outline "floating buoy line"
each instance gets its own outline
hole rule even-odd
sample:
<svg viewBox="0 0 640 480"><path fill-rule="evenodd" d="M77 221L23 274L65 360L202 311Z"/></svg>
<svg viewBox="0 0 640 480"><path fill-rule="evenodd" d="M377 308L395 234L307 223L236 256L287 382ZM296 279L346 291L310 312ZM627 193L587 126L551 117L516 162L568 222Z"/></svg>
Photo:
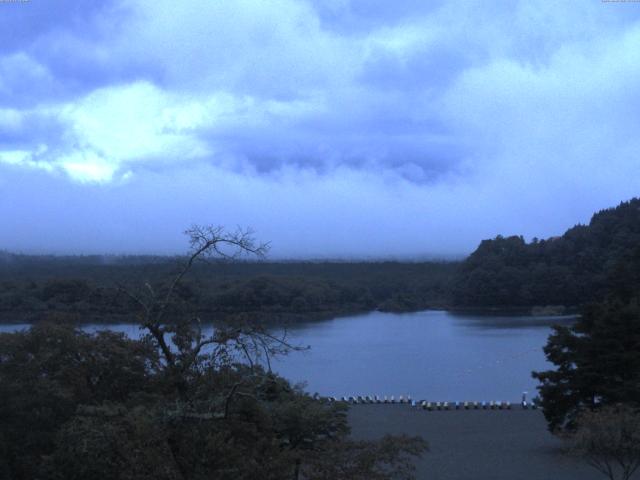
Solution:
<svg viewBox="0 0 640 480"><path fill-rule="evenodd" d="M331 396L327 397L313 396L319 400L323 400L331 403L336 402L341 402L351 404L371 404L404 405L410 406L414 408L429 411L464 410L510 410L517 407L534 410L540 408L537 401L527 401L526 396L524 392L521 403L514 403L502 401L466 401L460 402L417 400L412 400L410 395L397 397L393 396L387 397L388 396L381 397L377 395L371 396L345 396L339 397Z"/></svg>

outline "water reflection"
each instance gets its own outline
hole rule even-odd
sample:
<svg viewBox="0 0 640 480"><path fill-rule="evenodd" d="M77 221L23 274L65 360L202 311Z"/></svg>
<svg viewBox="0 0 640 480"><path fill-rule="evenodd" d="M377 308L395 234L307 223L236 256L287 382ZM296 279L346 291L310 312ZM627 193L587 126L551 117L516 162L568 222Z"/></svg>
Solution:
<svg viewBox="0 0 640 480"><path fill-rule="evenodd" d="M573 315L561 316L507 316L467 316L453 315L452 318L459 321L462 327L477 329L504 329L508 330L519 329L547 327L551 327L554 325L569 325L575 322L577 316Z"/></svg>

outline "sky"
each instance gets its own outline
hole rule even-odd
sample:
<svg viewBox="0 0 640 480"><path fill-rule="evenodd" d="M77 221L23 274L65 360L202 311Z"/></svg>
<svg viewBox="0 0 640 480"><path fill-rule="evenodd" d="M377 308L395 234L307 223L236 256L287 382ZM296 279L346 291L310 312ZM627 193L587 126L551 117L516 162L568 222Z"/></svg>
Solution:
<svg viewBox="0 0 640 480"><path fill-rule="evenodd" d="M180 253L188 248L182 232L192 224L251 227L259 240L270 241L272 258L434 258L469 254L484 238L513 234L543 238L560 234L575 224L588 222L593 213L640 194L640 3L593 0L574 1L276 0L109 0L98 2L63 0L0 0L0 250L28 253Z"/></svg>

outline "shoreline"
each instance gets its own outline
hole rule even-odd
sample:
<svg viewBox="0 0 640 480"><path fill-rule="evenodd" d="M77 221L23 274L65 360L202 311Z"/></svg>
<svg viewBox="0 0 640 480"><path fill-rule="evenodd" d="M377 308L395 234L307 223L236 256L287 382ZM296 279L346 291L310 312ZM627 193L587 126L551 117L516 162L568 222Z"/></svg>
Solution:
<svg viewBox="0 0 640 480"><path fill-rule="evenodd" d="M352 316L363 315L376 312L395 314L406 314L433 311L442 311L455 315L466 315L507 317L511 316L522 317L571 317L580 315L578 307L553 306L509 307L450 307L440 305L417 309L397 310L365 309L367 310L352 309L329 311L318 311L302 313L288 312L247 312L252 316L266 316L259 322L268 326L291 325L302 323L320 322ZM62 320L74 324L102 324L109 325L129 323L136 323L134 314L127 314L109 313L105 314L76 312L55 311L37 312L19 312L10 313L3 310L0 314L0 324L33 324L44 321L60 322ZM240 312L213 312L203 315L204 323L215 323L242 313ZM217 315L217 319L210 318Z"/></svg>

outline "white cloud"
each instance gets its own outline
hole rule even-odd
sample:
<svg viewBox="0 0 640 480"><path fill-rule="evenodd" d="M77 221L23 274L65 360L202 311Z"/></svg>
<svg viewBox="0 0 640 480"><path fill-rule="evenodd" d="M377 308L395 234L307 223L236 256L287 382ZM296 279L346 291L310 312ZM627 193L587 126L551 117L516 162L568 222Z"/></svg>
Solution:
<svg viewBox="0 0 640 480"><path fill-rule="evenodd" d="M18 128L22 125L22 119L23 115L20 111L16 109L0 108L0 129L3 131L14 130Z"/></svg>
<svg viewBox="0 0 640 480"><path fill-rule="evenodd" d="M4 164L16 167L20 167L30 169L36 169L48 172L53 172L54 168L49 162L39 160L38 157L46 151L46 145L40 145L35 152L27 150L0 150L0 164Z"/></svg>
<svg viewBox="0 0 640 480"><path fill-rule="evenodd" d="M241 93L256 93L263 96L293 98L307 95L340 82L349 77L355 57L350 43L321 29L316 13L304 2L289 0L240 0L232 2L211 2L204 0L185 2L139 0L133 4L134 13L125 25L122 40L114 45L119 56L148 59L160 68L162 81L177 89L232 90Z"/></svg>
<svg viewBox="0 0 640 480"><path fill-rule="evenodd" d="M123 162L147 159L160 156L190 158L206 153L206 147L189 135L190 125L199 120L200 112L189 102L181 103L151 84L143 82L133 84L109 87L94 92L74 103L66 105L61 109L60 117L70 125L68 133L74 146L82 150L88 149L99 152L104 159L117 165Z"/></svg>
<svg viewBox="0 0 640 480"><path fill-rule="evenodd" d="M114 165L107 162L102 158L92 152L85 152L82 154L78 153L65 157L60 160L60 166L67 172L71 179L84 183L89 183L93 182L102 183L109 182L113 179L116 169Z"/></svg>
<svg viewBox="0 0 640 480"><path fill-rule="evenodd" d="M372 3L365 16L353 1L337 0L327 7L296 0L240 0L232 2L135 0L103 12L94 32L52 31L33 48L0 56L0 96L22 98L0 110L0 164L14 175L21 167L43 185L48 171L54 185L74 186L61 205L94 195L77 220L90 222L94 209L104 218L128 210L112 227L101 225L113 236L142 222L147 230L180 228L193 221L255 225L286 252L318 255L325 252L414 253L471 249L478 239L500 233L555 234L591 212L637 193L636 179L640 174L637 106L640 99L640 24L631 14L596 2L577 7L573 2L447 2L431 8L401 6L392 16L387 5ZM139 244L162 248L140 232ZM338 27L329 23L343 14L350 18ZM40 227L14 225L17 231L27 232ZM151 200L162 190L162 201ZM345 31L345 24L362 27Z"/></svg>

